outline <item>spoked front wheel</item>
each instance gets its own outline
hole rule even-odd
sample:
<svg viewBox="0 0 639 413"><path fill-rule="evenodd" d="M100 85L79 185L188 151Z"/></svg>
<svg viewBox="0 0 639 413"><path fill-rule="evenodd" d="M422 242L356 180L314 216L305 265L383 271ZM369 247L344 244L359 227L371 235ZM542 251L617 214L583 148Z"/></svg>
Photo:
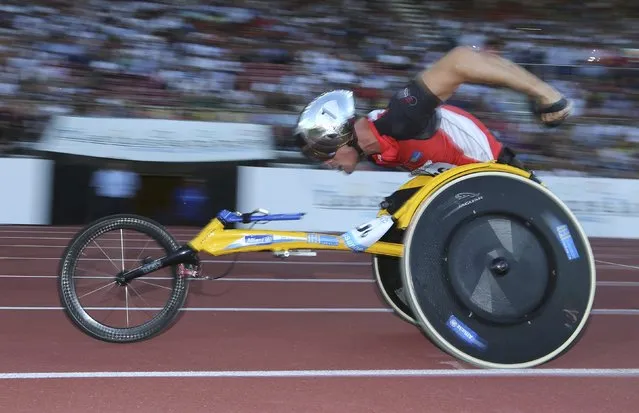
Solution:
<svg viewBox="0 0 639 413"><path fill-rule="evenodd" d="M59 270L58 285L62 306L75 326L92 337L103 341L121 343L141 341L152 337L167 329L176 319L186 300L188 289L188 281L184 275L182 264L166 267L126 283L116 282L117 275L175 251L179 248L178 242L159 224L147 218L129 214L109 216L98 220L86 227L73 238L61 258Z"/></svg>

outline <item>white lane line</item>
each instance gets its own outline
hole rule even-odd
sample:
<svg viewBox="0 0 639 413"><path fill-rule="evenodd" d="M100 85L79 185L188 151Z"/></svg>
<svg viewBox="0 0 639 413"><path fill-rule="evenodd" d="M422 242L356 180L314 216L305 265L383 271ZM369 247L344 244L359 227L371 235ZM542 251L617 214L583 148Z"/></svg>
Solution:
<svg viewBox="0 0 639 413"><path fill-rule="evenodd" d="M230 307L186 307L179 311L200 312L270 312L303 313L388 313L393 311L391 309L383 308L330 308L326 307L310 308L306 308L302 307L298 308L271 308L261 307L257 308L245 307L234 308ZM52 306L2 306L0 311L58 311L63 309L62 307ZM125 311L126 307L83 307L88 311ZM162 307L138 307L134 308L129 308L128 311L157 311L162 310Z"/></svg>
<svg viewBox="0 0 639 413"><path fill-rule="evenodd" d="M638 265L634 265L615 263L606 261L596 260L597 265L598 264L605 264L602 267L606 266L606 268L617 267L619 267L627 269L639 270L639 266Z"/></svg>
<svg viewBox="0 0 639 413"><path fill-rule="evenodd" d="M380 370L376 369L366 370L270 370L186 371L105 371L83 372L14 372L0 373L0 379L8 380L25 379L63 379L86 378L92 379L103 378L276 378L293 378L306 377L319 378L362 377L380 378L387 377L476 377L574 377L578 378L591 377L613 378L628 377L639 377L639 369L635 368L562 368L508 369L477 369L392 369Z"/></svg>
<svg viewBox="0 0 639 413"><path fill-rule="evenodd" d="M281 278L265 277L232 276L212 280L196 279L190 281L239 282L252 282L297 283L373 283L376 281L371 278ZM639 281L635 282L631 281L598 281L596 286L605 287L639 287ZM0 274L0 279L57 279L59 276L51 275L24 275ZM112 279L114 276L79 276L74 279ZM169 280L173 278L169 277L159 277L147 276L143 279L150 280Z"/></svg>
<svg viewBox="0 0 639 413"><path fill-rule="evenodd" d="M625 281L598 281L596 286L609 287L639 287L639 282Z"/></svg>
<svg viewBox="0 0 639 413"><path fill-rule="evenodd" d="M227 282L255 282L310 283L373 283L376 281L371 278L279 278L261 277L231 276L213 280L195 279L189 281L204 281ZM57 279L58 277L54 275L0 275L0 279ZM75 277L75 279L113 279L113 276L82 276L80 277ZM159 277L145 276L143 280L171 280L173 277Z"/></svg>
<svg viewBox="0 0 639 413"><path fill-rule="evenodd" d="M594 315L639 315L639 309L594 309L591 313Z"/></svg>
<svg viewBox="0 0 639 413"><path fill-rule="evenodd" d="M372 261L352 261L348 262L338 261L302 261L268 260L223 260L201 260L201 263L208 263L213 264L218 263L223 264L227 264L235 262L237 264L253 264L280 265L284 264L289 265L303 265L332 266L336 265L345 266L372 266ZM57 257L0 257L0 260L13 260L36 261L41 261L45 260L50 261L58 261L61 259ZM83 256L82 261L103 261L108 262L108 259L98 258L84 258ZM135 262L140 261L133 259L127 259L124 261Z"/></svg>
<svg viewBox="0 0 639 413"><path fill-rule="evenodd" d="M393 313L391 309L379 307L365 308L332 308L328 307L306 308L302 307L294 308L240 307L186 307L179 311L196 312L253 312L284 313ZM58 306L1 306L0 311L59 311L64 309ZM593 309L591 315L618 315L631 316L639 315L639 309ZM92 311L126 311L125 307L84 307L85 310ZM129 311L158 311L162 309L161 307L138 307L134 309L130 308Z"/></svg>

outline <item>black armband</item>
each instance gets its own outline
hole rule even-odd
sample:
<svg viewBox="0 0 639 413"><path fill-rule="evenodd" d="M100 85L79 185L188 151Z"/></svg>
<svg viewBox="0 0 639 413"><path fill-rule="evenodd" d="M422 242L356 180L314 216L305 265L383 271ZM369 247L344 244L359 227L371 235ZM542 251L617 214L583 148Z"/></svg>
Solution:
<svg viewBox="0 0 639 413"><path fill-rule="evenodd" d="M436 109L443 102L434 94L433 94L420 78L416 77L409 82L401 89L393 94L389 102L386 113L374 122L379 132L384 135L390 136L398 140L426 138L432 134L435 126L435 117Z"/></svg>
<svg viewBox="0 0 639 413"><path fill-rule="evenodd" d="M428 101L435 105L435 107L440 105L444 102L436 95L435 95L425 83L420 73L410 82L415 84L421 90L423 94L423 98Z"/></svg>

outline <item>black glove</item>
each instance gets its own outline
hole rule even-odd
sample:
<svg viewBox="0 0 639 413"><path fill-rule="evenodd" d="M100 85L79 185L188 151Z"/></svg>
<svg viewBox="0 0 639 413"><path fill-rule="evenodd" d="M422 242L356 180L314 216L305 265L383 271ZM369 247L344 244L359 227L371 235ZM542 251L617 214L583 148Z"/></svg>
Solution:
<svg viewBox="0 0 639 413"><path fill-rule="evenodd" d="M550 105L543 106L539 105L536 101L532 100L529 101L531 111L539 121L548 127L556 127L562 124L570 114L571 110L567 110L560 116L551 117L551 120L544 120L542 115L547 114L554 114L563 111L571 105L571 102L567 99L562 97L560 100Z"/></svg>

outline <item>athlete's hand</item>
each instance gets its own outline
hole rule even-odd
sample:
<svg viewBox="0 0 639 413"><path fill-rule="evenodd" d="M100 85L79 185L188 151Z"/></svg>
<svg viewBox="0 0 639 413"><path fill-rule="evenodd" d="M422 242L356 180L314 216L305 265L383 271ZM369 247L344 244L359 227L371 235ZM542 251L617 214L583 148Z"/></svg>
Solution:
<svg viewBox="0 0 639 413"><path fill-rule="evenodd" d="M552 100L546 99L539 101L530 100L530 104L532 113L547 127L556 127L560 125L569 117L572 112L572 102L563 96L560 95Z"/></svg>

